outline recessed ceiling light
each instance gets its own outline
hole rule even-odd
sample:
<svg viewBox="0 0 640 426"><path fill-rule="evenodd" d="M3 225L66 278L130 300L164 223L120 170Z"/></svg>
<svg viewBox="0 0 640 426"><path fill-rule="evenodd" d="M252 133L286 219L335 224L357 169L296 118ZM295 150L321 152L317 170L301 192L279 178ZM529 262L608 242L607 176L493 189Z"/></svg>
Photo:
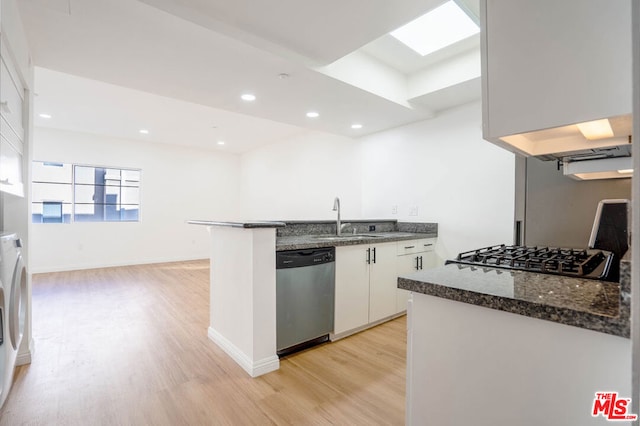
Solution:
<svg viewBox="0 0 640 426"><path fill-rule="evenodd" d="M49 114L43 113L38 115L42 118L49 119L53 117Z"/></svg>
<svg viewBox="0 0 640 426"><path fill-rule="evenodd" d="M351 127L353 129L360 129L364 126L362 124L356 123L354 124L352 124Z"/></svg>
<svg viewBox="0 0 640 426"><path fill-rule="evenodd" d="M144 134L149 134L149 130L145 129L141 129L140 128L139 133Z"/></svg>
<svg viewBox="0 0 640 426"><path fill-rule="evenodd" d="M216 144L223 146L221 145L225 145L225 141L220 140L216 142L218 143Z"/></svg>
<svg viewBox="0 0 640 426"><path fill-rule="evenodd" d="M478 33L480 30L478 26L454 1L451 0L389 34L413 50L424 56Z"/></svg>
<svg viewBox="0 0 640 426"><path fill-rule="evenodd" d="M245 101L251 102L256 100L256 96L250 93L246 93L241 95L241 99Z"/></svg>
<svg viewBox="0 0 640 426"><path fill-rule="evenodd" d="M578 128L585 138L589 140L597 140L606 138L610 138L614 136L614 134L608 119L601 119L588 122L578 123L576 124Z"/></svg>
<svg viewBox="0 0 640 426"><path fill-rule="evenodd" d="M306 115L309 118L315 118L319 117L319 113L314 111L309 111L311 112L307 112Z"/></svg>

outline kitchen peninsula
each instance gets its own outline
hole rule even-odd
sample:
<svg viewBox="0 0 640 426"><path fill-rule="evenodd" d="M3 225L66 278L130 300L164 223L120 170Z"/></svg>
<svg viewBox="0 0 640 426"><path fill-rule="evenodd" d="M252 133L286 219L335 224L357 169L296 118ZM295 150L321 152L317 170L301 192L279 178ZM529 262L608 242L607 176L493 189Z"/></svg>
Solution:
<svg viewBox="0 0 640 426"><path fill-rule="evenodd" d="M407 424L476 425L516 424L526 426L608 424L603 417L595 418L591 416L595 392L618 391L621 398L631 397L631 343L629 339L630 289L630 252L621 262L621 279L618 283L511 270L453 264L400 277L398 287L413 291L408 316Z"/></svg>
<svg viewBox="0 0 640 426"><path fill-rule="evenodd" d="M206 226L211 238L210 271L210 324L207 336L219 346L250 375L254 377L279 369L279 360L276 354L276 303L275 260L276 228L286 226L281 222L229 222L196 220L187 223Z"/></svg>
<svg viewBox="0 0 640 426"><path fill-rule="evenodd" d="M276 353L276 251L328 247L352 246L366 244L428 239L431 246L437 234L437 223L398 223L394 220L352 220L343 222L348 231L336 238L336 221L303 221L290 222L268 221L232 222L194 220L187 223L206 226L211 238L210 289L210 324L207 335L253 377L279 369L279 359ZM395 289L395 266L396 250L394 246L393 255L393 276L391 291ZM395 316L395 311L363 327ZM396 303L395 290L391 302L395 309Z"/></svg>

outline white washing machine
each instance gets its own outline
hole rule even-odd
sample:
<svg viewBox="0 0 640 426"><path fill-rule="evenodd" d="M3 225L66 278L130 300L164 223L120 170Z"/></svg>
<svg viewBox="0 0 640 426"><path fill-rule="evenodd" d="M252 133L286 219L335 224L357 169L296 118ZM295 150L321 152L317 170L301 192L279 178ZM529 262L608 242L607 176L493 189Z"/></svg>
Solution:
<svg viewBox="0 0 640 426"><path fill-rule="evenodd" d="M21 241L15 233L5 233L0 235L0 407L2 407L8 395L12 384L17 354L21 343L25 328L26 318L27 288L27 274L21 254Z"/></svg>

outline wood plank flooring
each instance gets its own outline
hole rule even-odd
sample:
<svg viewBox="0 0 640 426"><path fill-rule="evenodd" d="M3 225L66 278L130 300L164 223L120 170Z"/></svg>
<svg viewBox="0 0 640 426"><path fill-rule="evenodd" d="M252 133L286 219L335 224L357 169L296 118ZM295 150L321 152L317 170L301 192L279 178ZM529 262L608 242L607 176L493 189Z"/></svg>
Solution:
<svg viewBox="0 0 640 426"><path fill-rule="evenodd" d="M208 261L194 261L34 275L33 283L33 329L36 350L31 364L17 369L12 391L0 414L0 425L262 425L277 424L404 425L406 336L406 323L403 317L342 340L317 347L282 359L280 370L252 379L207 337L209 314Z"/></svg>

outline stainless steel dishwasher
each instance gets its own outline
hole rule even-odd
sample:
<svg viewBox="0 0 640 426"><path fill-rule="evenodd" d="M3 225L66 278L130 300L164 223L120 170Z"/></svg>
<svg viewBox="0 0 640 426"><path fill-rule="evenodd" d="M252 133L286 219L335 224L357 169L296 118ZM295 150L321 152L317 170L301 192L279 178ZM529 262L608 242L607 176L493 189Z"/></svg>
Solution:
<svg viewBox="0 0 640 426"><path fill-rule="evenodd" d="M334 329L335 261L335 247L327 248L281 251L276 253L276 307L277 329L277 353L281 356L312 345L328 340L329 333Z"/></svg>

